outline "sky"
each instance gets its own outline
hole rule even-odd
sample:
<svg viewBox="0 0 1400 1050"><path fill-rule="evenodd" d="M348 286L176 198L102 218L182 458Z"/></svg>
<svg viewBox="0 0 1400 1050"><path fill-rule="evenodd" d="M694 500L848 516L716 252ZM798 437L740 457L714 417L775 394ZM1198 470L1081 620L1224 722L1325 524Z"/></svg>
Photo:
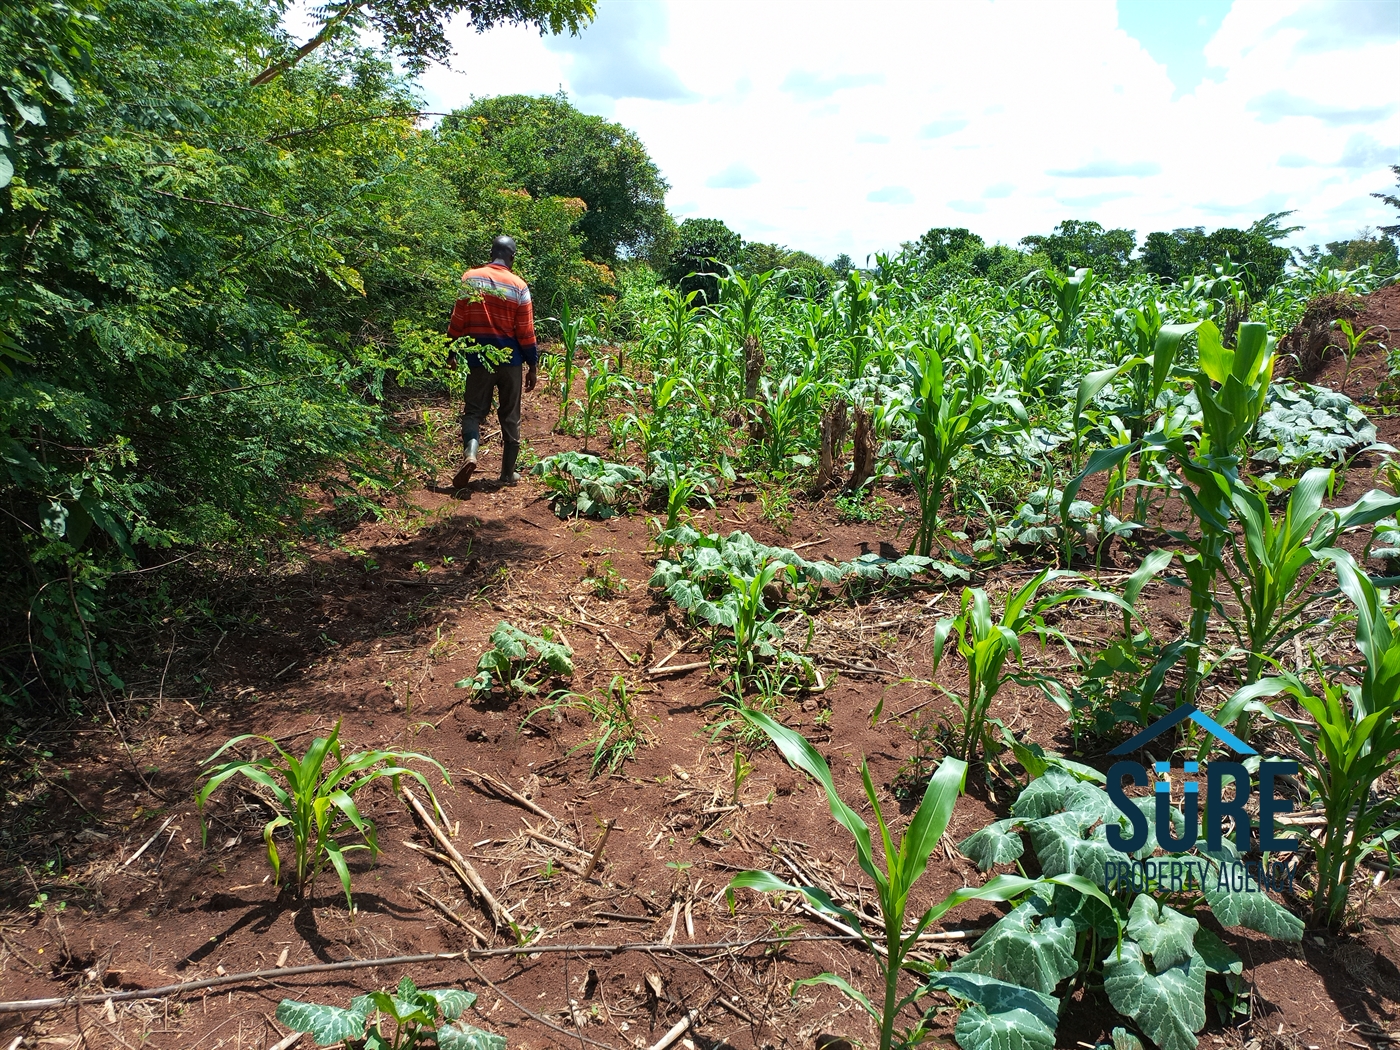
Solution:
<svg viewBox="0 0 1400 1050"><path fill-rule="evenodd" d="M1288 223L1306 226L1290 243L1308 244L1354 236L1364 227L1399 221L1394 210L1368 195L1396 185L1389 169L1400 157L1400 0L981 0L826 2L819 0L598 0L598 18L578 37L546 37L521 26L476 33L465 23L450 27L457 56L420 78L428 110L447 110L491 94L566 92L576 106L636 131L671 186L666 202L676 217L717 217L748 239L776 242L830 259L843 251L859 262L937 226L962 226L1006 244L1074 217L1146 233L1185 226L1245 226L1268 212L1295 209Z"/></svg>

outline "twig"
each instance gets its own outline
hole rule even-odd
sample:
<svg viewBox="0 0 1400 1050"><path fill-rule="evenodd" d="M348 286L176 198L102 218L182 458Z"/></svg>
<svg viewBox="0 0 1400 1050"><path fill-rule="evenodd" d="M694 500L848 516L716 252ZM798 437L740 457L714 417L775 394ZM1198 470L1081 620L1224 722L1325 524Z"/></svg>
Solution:
<svg viewBox="0 0 1400 1050"><path fill-rule="evenodd" d="M433 907L455 924L468 931L480 946L484 947L488 944L489 938L458 915L447 905L430 894L423 887L417 887L417 894Z"/></svg>
<svg viewBox="0 0 1400 1050"><path fill-rule="evenodd" d="M551 837L543 834L534 829L527 828L525 832L526 837L554 847L568 851L584 857L592 857L589 852L569 842Z"/></svg>
<svg viewBox="0 0 1400 1050"><path fill-rule="evenodd" d="M171 814L155 833L151 835L139 849L121 865L121 868L125 868L145 853L146 851L176 818L176 814Z"/></svg>
<svg viewBox="0 0 1400 1050"><path fill-rule="evenodd" d="M823 655L818 657L822 662L844 668L851 671L897 678L902 677L897 673L871 665L861 664L838 657Z"/></svg>
<svg viewBox="0 0 1400 1050"><path fill-rule="evenodd" d="M646 670L647 675L657 675L678 673L710 667L709 661L704 661L672 666L668 662L679 653L687 643L683 641L675 646L673 650Z"/></svg>
<svg viewBox="0 0 1400 1050"><path fill-rule="evenodd" d="M469 886L489 912L497 929L509 930L509 916L491 892L473 866L460 853L405 784L401 789L403 795L422 821L429 832L460 869L459 875L464 875Z"/></svg>
<svg viewBox="0 0 1400 1050"><path fill-rule="evenodd" d="M121 1002L160 998L227 985L272 980L303 974L386 966L406 965L460 959L464 953L433 953L377 959L355 959L332 963L326 963L232 974L155 988L97 995L48 998L24 1001L0 1002L0 1013L17 1013L54 1010L81 1005L100 1005L108 1001Z"/></svg>
<svg viewBox="0 0 1400 1050"><path fill-rule="evenodd" d="M699 1015L697 1010L691 1009L656 1042L649 1050L665 1050L680 1038L692 1025Z"/></svg>
<svg viewBox="0 0 1400 1050"><path fill-rule="evenodd" d="M561 952L580 954L613 955L625 952L665 952L682 954L745 950L760 945L782 945L811 942L854 941L860 938L847 934L818 934L749 938L729 941L673 945L654 942L638 942L611 944L538 944L446 953L431 953L383 958L355 959L339 962L275 968L220 976L154 988L79 997L62 997L0 1002L0 1014L48 1011L76 1006L158 999L219 987L257 982L272 983L284 978L302 975L365 968L398 966Z"/></svg>
<svg viewBox="0 0 1400 1050"><path fill-rule="evenodd" d="M757 1026L759 1021L737 1006L732 1003L725 996L721 995L715 1000L715 1004L729 1012L751 1026Z"/></svg>
<svg viewBox="0 0 1400 1050"><path fill-rule="evenodd" d="M561 821L532 801L500 781L488 775L480 773L469 768L464 768L463 773L475 778L484 786L494 792L505 796L504 800L513 802L532 812L549 820L557 826L563 826Z"/></svg>
<svg viewBox="0 0 1400 1050"><path fill-rule="evenodd" d="M598 628L598 634L613 647L626 662L630 666L636 666L637 660L634 656L627 654L610 636L605 629Z"/></svg>
<svg viewBox="0 0 1400 1050"><path fill-rule="evenodd" d="M0 930L0 942L2 942L9 952L26 965L37 974L45 975L45 971L39 966L20 952L5 934L3 930Z"/></svg>
<svg viewBox="0 0 1400 1050"><path fill-rule="evenodd" d="M482 982L488 986L498 995L528 1017L554 1031L571 1039L576 1038L582 1042L608 1050L613 1050L612 1046L588 1038L578 1031L571 1032L557 1025L527 1008L512 998L489 979L471 960L467 959L467 964Z"/></svg>
<svg viewBox="0 0 1400 1050"><path fill-rule="evenodd" d="M305 1033L300 1032L296 1032L287 1036L271 1046L267 1050L289 1050L299 1042L303 1037Z"/></svg>
<svg viewBox="0 0 1400 1050"><path fill-rule="evenodd" d="M829 537L798 544L788 549L795 551L823 544L829 541Z"/></svg>
<svg viewBox="0 0 1400 1050"><path fill-rule="evenodd" d="M935 695L896 714L890 717L895 719L899 719L907 716L931 704L942 697Z"/></svg>
<svg viewBox="0 0 1400 1050"><path fill-rule="evenodd" d="M585 883L592 876L601 858L606 843L615 823L615 818L608 818L598 843L588 863L581 874L581 878Z"/></svg>

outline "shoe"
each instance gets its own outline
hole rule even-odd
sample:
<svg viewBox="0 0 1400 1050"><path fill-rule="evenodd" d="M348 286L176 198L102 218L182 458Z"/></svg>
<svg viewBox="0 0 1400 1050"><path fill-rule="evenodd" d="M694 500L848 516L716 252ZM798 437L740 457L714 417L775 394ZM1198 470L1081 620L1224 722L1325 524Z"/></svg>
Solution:
<svg viewBox="0 0 1400 1050"><path fill-rule="evenodd" d="M520 481L521 476L515 469L519 452L519 444L506 443L503 448L501 473L498 480L501 485L513 486Z"/></svg>
<svg viewBox="0 0 1400 1050"><path fill-rule="evenodd" d="M452 483L452 489L458 490L467 488L471 478L477 467L477 452L479 444L478 440L472 439L466 443L466 461L454 477Z"/></svg>

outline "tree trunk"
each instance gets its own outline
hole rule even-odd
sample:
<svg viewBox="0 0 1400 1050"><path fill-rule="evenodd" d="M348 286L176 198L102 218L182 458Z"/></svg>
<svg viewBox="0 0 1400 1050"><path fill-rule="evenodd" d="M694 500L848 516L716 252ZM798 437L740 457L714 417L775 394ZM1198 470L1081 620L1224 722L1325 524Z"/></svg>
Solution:
<svg viewBox="0 0 1400 1050"><path fill-rule="evenodd" d="M745 373L745 399L752 401L757 395L760 379L763 373L765 365L765 360L762 348L757 336L751 335L746 337L743 344Z"/></svg>
<svg viewBox="0 0 1400 1050"><path fill-rule="evenodd" d="M871 413L867 409L858 407L855 411L854 448L854 461L850 487L853 491L863 486L875 473L876 450Z"/></svg>
<svg viewBox="0 0 1400 1050"><path fill-rule="evenodd" d="M838 464L850 426L849 407L845 400L839 399L829 407L821 419L820 434L820 454L819 469L814 487L817 492L826 488L839 468Z"/></svg>

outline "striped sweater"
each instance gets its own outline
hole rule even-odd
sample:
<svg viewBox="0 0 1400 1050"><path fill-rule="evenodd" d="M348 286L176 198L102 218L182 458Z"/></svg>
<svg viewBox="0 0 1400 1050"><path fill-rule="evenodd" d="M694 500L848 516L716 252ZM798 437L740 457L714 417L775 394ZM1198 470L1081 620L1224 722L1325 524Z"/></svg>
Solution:
<svg viewBox="0 0 1400 1050"><path fill-rule="evenodd" d="M536 366L538 358L530 292L527 283L503 264L493 263L466 271L462 278L463 293L455 304L448 330L449 339L467 339L474 344L512 350L509 364ZM479 354L470 353L466 355L468 366L476 370L485 366Z"/></svg>

